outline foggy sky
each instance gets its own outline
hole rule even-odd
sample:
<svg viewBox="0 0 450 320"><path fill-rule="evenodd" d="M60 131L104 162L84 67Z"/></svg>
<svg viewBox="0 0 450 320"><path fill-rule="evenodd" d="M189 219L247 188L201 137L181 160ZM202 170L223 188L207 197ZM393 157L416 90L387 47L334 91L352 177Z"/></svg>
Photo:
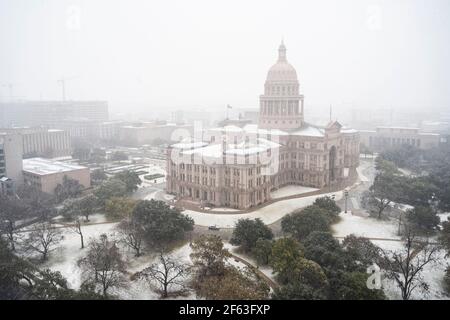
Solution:
<svg viewBox="0 0 450 320"><path fill-rule="evenodd" d="M301 92L305 95L305 106L344 105L362 108L384 106L413 108L450 107L449 87L450 81L450 0L388 0L250 1L235 0L219 1L182 0L172 1L124 0L0 0L0 84L14 83L14 95L27 99L61 99L61 88L56 81L63 76L71 78L67 82L67 98L72 99L95 99L108 100L112 106L126 107L140 102L152 108L216 107L228 104L239 107L257 107L268 69L276 60L278 46L283 36L287 49L288 60L298 71ZM0 87L0 99L8 98L8 87Z"/></svg>

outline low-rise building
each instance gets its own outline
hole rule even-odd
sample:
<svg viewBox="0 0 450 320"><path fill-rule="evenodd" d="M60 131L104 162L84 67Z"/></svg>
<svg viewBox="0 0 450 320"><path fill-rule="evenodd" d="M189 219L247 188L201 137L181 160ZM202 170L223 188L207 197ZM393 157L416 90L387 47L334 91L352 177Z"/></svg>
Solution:
<svg viewBox="0 0 450 320"><path fill-rule="evenodd" d="M378 152L382 151L388 148L406 144L414 146L421 149L428 149L439 146L440 140L440 135L436 133L429 133L421 132L419 128L403 127L377 127L376 130L359 130L361 143L373 150L373 151Z"/></svg>
<svg viewBox="0 0 450 320"><path fill-rule="evenodd" d="M22 138L19 134L8 133L0 133L0 178L3 178L1 182L2 186L2 190L10 189L14 186L19 185L23 182L22 169L22 158L23 154L22 145Z"/></svg>
<svg viewBox="0 0 450 320"><path fill-rule="evenodd" d="M50 194L54 194L56 186L62 183L65 176L78 181L85 189L91 187L90 172L89 168L63 162L40 158L23 159L23 175L25 184L30 185L43 192Z"/></svg>
<svg viewBox="0 0 450 320"><path fill-rule="evenodd" d="M42 127L19 127L21 128L2 129L7 132L20 135L22 138L22 142L23 155L25 158L34 157L43 157L50 158L70 156L71 154L71 142L69 134L67 131L56 129L50 129Z"/></svg>
<svg viewBox="0 0 450 320"><path fill-rule="evenodd" d="M94 121L99 122L108 121L109 117L108 110L108 103L105 101L20 101L12 102L0 103L0 126L4 127L25 126L48 126L52 127L56 124L63 120L76 119L83 119L89 121Z"/></svg>
<svg viewBox="0 0 450 320"><path fill-rule="evenodd" d="M81 119L72 119L68 120L61 120L59 123L54 125L54 127L68 132L71 139L80 139L101 140L105 141L116 140L118 137L119 127L124 124L120 121L114 121L100 122L91 120Z"/></svg>
<svg viewBox="0 0 450 320"><path fill-rule="evenodd" d="M163 121L156 121L154 122L144 122L127 125L119 128L119 139L121 143L130 146L139 146L145 144L152 143L156 139L160 139L166 141L177 141L180 136L185 136L193 133L193 125L169 123ZM178 130L179 134L176 134Z"/></svg>

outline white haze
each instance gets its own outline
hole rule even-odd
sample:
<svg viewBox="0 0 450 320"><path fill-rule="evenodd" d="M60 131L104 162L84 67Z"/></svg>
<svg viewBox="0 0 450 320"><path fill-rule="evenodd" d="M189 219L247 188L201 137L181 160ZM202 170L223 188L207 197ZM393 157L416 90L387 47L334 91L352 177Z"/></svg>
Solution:
<svg viewBox="0 0 450 320"><path fill-rule="evenodd" d="M389 0L249 1L235 0L219 1L181 0L173 1L123 0L0 0L0 84L13 83L15 96L25 99L61 99L61 88L56 81L63 76L75 77L66 81L68 99L95 99L108 100L115 111L131 112L133 108L163 109L168 108L213 108L230 104L237 107L257 107L268 68L275 62L277 48L283 36L288 52L288 59L297 69L307 108L335 105L362 109L384 107L420 109L449 109L450 1L446 0ZM9 92L3 85L0 89L0 99L7 99Z"/></svg>

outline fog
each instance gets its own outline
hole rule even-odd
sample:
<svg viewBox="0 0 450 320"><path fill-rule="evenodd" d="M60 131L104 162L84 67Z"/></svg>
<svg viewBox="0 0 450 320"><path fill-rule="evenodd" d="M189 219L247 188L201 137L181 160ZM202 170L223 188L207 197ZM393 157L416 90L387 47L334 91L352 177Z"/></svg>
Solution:
<svg viewBox="0 0 450 320"><path fill-rule="evenodd" d="M156 113L173 109L206 109L225 108L226 103L236 107L258 107L258 96L262 93L267 70L276 60L278 46L282 38L286 44L288 60L298 71L301 92L305 95L306 114L319 110L328 110L330 104L337 113L345 109L449 110L450 2L446 0L413 0L383 1L367 0L273 1L206 1L84 0L0 0L0 100L8 100L12 94L14 99L61 99L61 86L56 80L66 77L67 99L93 99L108 100L112 113Z"/></svg>

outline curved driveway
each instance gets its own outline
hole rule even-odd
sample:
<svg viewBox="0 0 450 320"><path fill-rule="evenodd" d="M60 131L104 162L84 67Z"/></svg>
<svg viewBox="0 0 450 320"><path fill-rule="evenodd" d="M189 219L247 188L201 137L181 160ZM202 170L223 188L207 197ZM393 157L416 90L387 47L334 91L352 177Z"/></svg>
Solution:
<svg viewBox="0 0 450 320"><path fill-rule="evenodd" d="M342 191L338 191L336 192L322 194L300 198L279 201L271 204L249 213L242 213L236 214L228 213L224 214L216 213L206 213L189 210L182 211L183 213L193 218L196 225L203 226L208 226L215 225L221 228L233 228L236 222L240 219L247 218L252 219L259 218L266 224L272 224L293 211L310 205L314 202L316 198L327 196L335 195L336 200L340 200L342 197Z"/></svg>

